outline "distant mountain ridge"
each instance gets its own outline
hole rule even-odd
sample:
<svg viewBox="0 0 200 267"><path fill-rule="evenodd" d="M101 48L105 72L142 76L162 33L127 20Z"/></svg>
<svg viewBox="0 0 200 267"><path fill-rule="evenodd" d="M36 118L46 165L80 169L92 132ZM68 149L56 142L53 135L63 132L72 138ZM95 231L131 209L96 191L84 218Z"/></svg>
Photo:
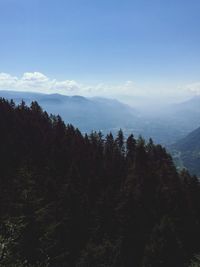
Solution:
<svg viewBox="0 0 200 267"><path fill-rule="evenodd" d="M179 162L182 162L183 167L185 167L193 174L197 174L200 178L200 127L198 128L176 143L171 147L173 152L175 156Z"/></svg>
<svg viewBox="0 0 200 267"><path fill-rule="evenodd" d="M2 90L0 93L0 97L8 99L13 99L16 104L20 103L23 99L28 106L33 101L37 101L43 109L52 114L59 114L66 123L72 124L79 128L82 132L101 131L104 135L111 131L115 134L121 127L126 135L133 133L137 136L140 134L147 139L151 137L156 143L160 143L164 145L170 145L181 139L200 125L200 96L197 96L189 100L182 103L166 106L158 111L152 116L151 112L142 113L138 108L131 107L115 99L99 97L85 97L77 95L73 96L60 95L56 93L52 94L46 94L30 92L23 92ZM146 108L151 110L151 104L146 101Z"/></svg>
<svg viewBox="0 0 200 267"><path fill-rule="evenodd" d="M89 132L93 130L100 130L104 132L119 130L119 128L125 128L132 129L134 124L138 125L140 121L139 116L135 110L127 105L120 102L114 99L109 99L96 97L92 98L88 98L76 95L74 96L69 96L57 94L51 94L31 93L27 92L5 91L0 91L0 97L8 99L12 99L18 104L23 100L29 105L33 101L37 101L42 107L45 110L49 113L55 114L59 114L63 118L66 123L72 124L79 128L84 132Z"/></svg>
<svg viewBox="0 0 200 267"><path fill-rule="evenodd" d="M188 134L192 131L199 127L200 123L200 95L199 97L198 95L186 101L176 104L171 105L167 111L166 116L171 122L180 127Z"/></svg>

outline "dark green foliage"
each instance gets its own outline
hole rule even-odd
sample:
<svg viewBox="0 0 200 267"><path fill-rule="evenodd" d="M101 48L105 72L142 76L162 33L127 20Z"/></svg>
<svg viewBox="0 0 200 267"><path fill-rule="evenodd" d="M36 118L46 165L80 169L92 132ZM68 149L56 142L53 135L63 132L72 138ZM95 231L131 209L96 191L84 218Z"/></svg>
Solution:
<svg viewBox="0 0 200 267"><path fill-rule="evenodd" d="M23 101L18 107L12 102L0 99L0 196L0 266L5 267L124 267L180 267L189 265L193 256L200 252L200 187L197 178L190 176L188 172L184 171L178 175L171 157L162 146L154 144L151 139L147 144L141 136L136 140L132 134L125 140L121 129L115 139L111 132L104 139L101 133L93 132L89 135L83 135L71 125L65 125L60 116L49 116L35 101L28 108Z"/></svg>
<svg viewBox="0 0 200 267"><path fill-rule="evenodd" d="M199 267L200 265L200 256L198 255L197 254L194 258L194 260L193 258L189 267Z"/></svg>

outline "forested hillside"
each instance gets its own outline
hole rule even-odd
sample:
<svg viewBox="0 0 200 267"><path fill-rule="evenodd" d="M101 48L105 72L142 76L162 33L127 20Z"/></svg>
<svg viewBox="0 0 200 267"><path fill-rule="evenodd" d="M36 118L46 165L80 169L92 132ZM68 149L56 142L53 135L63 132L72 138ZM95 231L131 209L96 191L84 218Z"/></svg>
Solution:
<svg viewBox="0 0 200 267"><path fill-rule="evenodd" d="M146 143L141 137L136 140L132 134L125 141L121 130L115 139L111 133L106 136L95 132L84 136L70 124L66 126L59 116L48 116L35 101L28 108L23 101L20 105L15 106L14 102L1 99L0 104L0 218L0 267L140 267L180 267L189 266L192 259L200 250L200 187L197 178L190 175L185 171L178 175L171 157L161 145L154 145L152 139Z"/></svg>
<svg viewBox="0 0 200 267"><path fill-rule="evenodd" d="M182 138L195 128L192 123L191 116L198 126L199 120L195 119L199 113L194 116L194 112L192 112L187 108L185 111L183 106L167 106L154 110L153 115L151 110L156 106L154 101L153 104L144 99L146 111L142 111L142 108L129 106L115 99L95 97L84 97L77 95L71 96L56 94L45 94L30 92L9 91L9 90L4 91L0 90L0 97L10 100L12 99L18 105L23 99L28 106L35 100L48 114L59 114L65 123L70 123L79 129L83 133L89 133L92 131L100 131L106 135L111 131L114 136L120 127L126 136L133 132L137 137L140 134L146 138L152 137L156 143L161 143L167 145L171 144ZM200 108L196 110L200 112Z"/></svg>
<svg viewBox="0 0 200 267"><path fill-rule="evenodd" d="M111 131L115 131L120 128L125 128L129 130L134 128L139 129L141 128L141 125L138 112L134 109L114 99L100 98L94 98L84 97L77 95L73 96L69 96L57 94L46 94L25 92L7 91L0 91L0 97L10 100L13 99L15 103L19 104L23 99L29 106L34 100L46 111L50 114L58 114L62 117L63 121L72 124L77 127L78 127L80 131L85 133L89 133L93 130L99 131L99 130L103 131L107 133Z"/></svg>

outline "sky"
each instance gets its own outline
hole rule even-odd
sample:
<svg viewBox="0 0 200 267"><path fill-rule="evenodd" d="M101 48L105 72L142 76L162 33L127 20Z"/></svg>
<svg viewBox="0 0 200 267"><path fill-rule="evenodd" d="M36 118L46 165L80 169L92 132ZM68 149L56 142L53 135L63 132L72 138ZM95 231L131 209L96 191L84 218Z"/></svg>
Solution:
<svg viewBox="0 0 200 267"><path fill-rule="evenodd" d="M140 95L158 95L164 97L168 95L177 97L200 93L200 0L123 0L0 0L0 89L28 91L37 91L47 93L55 92L67 94L114 96L118 97Z"/></svg>

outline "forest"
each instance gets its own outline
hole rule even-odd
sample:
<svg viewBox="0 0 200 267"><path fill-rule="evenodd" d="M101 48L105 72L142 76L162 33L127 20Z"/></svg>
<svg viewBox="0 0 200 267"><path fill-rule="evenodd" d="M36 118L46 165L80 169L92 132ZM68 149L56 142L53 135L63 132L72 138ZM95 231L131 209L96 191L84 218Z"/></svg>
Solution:
<svg viewBox="0 0 200 267"><path fill-rule="evenodd" d="M197 262L200 251L200 185L197 177L190 175L185 169L178 173L171 157L161 145L154 144L152 139L145 141L142 137L136 138L132 134L126 139L121 129L115 137L110 133L105 136L100 132L82 133L72 125L66 125L59 115L49 115L34 101L29 107L23 101L18 105L1 97L0 102L0 249L0 267L7 267L174 267L200 266Z"/></svg>

